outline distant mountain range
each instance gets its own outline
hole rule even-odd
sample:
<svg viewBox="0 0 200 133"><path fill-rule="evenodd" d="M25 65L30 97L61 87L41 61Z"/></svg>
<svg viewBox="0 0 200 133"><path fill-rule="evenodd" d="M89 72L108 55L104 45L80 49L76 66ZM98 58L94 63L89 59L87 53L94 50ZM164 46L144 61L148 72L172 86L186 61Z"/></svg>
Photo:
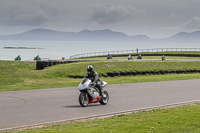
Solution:
<svg viewBox="0 0 200 133"><path fill-rule="evenodd" d="M168 38L154 39L152 39L145 35L141 35L129 36L123 33L119 32L115 32L108 29L102 30L92 30L94 31L87 30L83 30L79 32L64 32L51 30L45 29L39 28L41 29L34 29L23 33L10 35L0 35L0 40L30 40L49 41L114 41L133 42L155 42L159 41L172 42L200 42L200 31L198 31L190 33L185 32L181 32L175 35Z"/></svg>

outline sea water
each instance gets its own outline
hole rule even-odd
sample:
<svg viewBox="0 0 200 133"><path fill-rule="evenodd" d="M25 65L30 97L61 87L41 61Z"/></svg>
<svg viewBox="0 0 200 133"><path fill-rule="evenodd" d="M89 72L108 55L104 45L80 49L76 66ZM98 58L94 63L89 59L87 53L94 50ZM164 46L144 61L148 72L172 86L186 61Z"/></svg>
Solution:
<svg viewBox="0 0 200 133"><path fill-rule="evenodd" d="M163 48L200 48L200 43L178 43L148 42L78 42L58 41L0 41L0 60L13 60L19 55L20 55L23 61L29 60L33 60L35 56L39 55L42 59L62 59L62 57L68 59L73 55L85 53L96 52L112 51L131 50L142 49ZM6 48L4 47L24 47L19 49Z"/></svg>

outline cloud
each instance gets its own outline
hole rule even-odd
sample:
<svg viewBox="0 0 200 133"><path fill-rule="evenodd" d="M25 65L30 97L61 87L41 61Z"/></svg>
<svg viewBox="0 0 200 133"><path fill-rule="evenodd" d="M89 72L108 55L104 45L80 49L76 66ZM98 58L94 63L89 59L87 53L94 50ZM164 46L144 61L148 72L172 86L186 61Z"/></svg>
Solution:
<svg viewBox="0 0 200 133"><path fill-rule="evenodd" d="M57 14L58 10L54 10L55 7L52 6L45 2L41 2L40 0L35 0L34 2L23 0L19 0L15 2L8 0L6 1L1 1L0 10L0 23L8 25L40 25L47 21L48 21L48 19L52 17L56 14ZM46 8L47 7L49 8Z"/></svg>
<svg viewBox="0 0 200 133"><path fill-rule="evenodd" d="M145 13L145 10L137 9L132 6L122 6L120 5L116 6L112 5L114 6L109 5L103 6L104 5L99 5L94 8L94 11L90 19L90 21L95 21L100 24L105 24L116 23L120 21L125 21L123 20L129 19L134 17L134 15L139 14Z"/></svg>
<svg viewBox="0 0 200 133"><path fill-rule="evenodd" d="M182 26L184 29L189 30L195 30L200 29L200 17L196 17L198 16L194 17L184 24Z"/></svg>
<svg viewBox="0 0 200 133"><path fill-rule="evenodd" d="M189 31L196 30L200 29L200 17L198 16L197 16L193 17L193 18L186 21L186 22L176 26L166 27L162 27L158 29L160 30L180 30L185 31L183 30ZM177 16L171 16L170 17L174 18Z"/></svg>

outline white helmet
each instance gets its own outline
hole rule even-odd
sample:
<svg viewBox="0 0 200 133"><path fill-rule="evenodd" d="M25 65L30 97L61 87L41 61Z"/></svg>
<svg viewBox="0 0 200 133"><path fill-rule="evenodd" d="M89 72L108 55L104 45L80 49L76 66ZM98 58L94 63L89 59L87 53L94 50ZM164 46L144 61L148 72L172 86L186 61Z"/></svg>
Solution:
<svg viewBox="0 0 200 133"><path fill-rule="evenodd" d="M94 69L92 65L88 65L87 70L89 72L93 71Z"/></svg>

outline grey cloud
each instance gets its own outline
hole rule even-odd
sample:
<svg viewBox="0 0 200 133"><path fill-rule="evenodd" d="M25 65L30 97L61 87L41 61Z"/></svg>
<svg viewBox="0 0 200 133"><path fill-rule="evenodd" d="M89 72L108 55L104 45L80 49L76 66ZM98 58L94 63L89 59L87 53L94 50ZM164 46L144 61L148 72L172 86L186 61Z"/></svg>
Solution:
<svg viewBox="0 0 200 133"><path fill-rule="evenodd" d="M98 29L109 29L123 32L127 34L133 35L140 34L146 34L151 37L164 36L170 35L180 31L188 31L190 28L195 30L199 29L199 21L198 17L194 17L200 15L200 1L198 0L152 0L0 0L0 25L1 29L0 34L6 34L14 32L20 33L18 32L24 31L35 28L46 28L55 30L70 31L80 31L84 29L89 29L93 30Z"/></svg>
<svg viewBox="0 0 200 133"><path fill-rule="evenodd" d="M131 18L135 16L134 15L138 14L145 13L145 10L137 9L132 6L123 6L119 5L117 6L105 5L107 6L99 5L101 6L96 6L92 15L90 19L90 21L96 21L98 23L102 24L117 23L117 22L126 20Z"/></svg>
<svg viewBox="0 0 200 133"><path fill-rule="evenodd" d="M15 2L9 0L7 1L1 1L0 10L0 23L2 23L8 25L40 25L47 21L48 21L48 19L54 16L57 12L57 10L50 10L51 8L55 8L51 5L50 5L46 2L42 2L38 0L32 1L21 0L15 3ZM47 7L49 8L44 8ZM45 5L46 3L46 7Z"/></svg>
<svg viewBox="0 0 200 133"><path fill-rule="evenodd" d="M181 31L191 31L200 29L200 17L193 17L193 18L189 20L183 24L177 26L171 27L164 27L158 29L162 30L173 30L177 29Z"/></svg>
<svg viewBox="0 0 200 133"><path fill-rule="evenodd" d="M195 17L193 18L186 23L185 24L184 23L182 27L185 29L190 30L195 30L200 29L200 17Z"/></svg>

